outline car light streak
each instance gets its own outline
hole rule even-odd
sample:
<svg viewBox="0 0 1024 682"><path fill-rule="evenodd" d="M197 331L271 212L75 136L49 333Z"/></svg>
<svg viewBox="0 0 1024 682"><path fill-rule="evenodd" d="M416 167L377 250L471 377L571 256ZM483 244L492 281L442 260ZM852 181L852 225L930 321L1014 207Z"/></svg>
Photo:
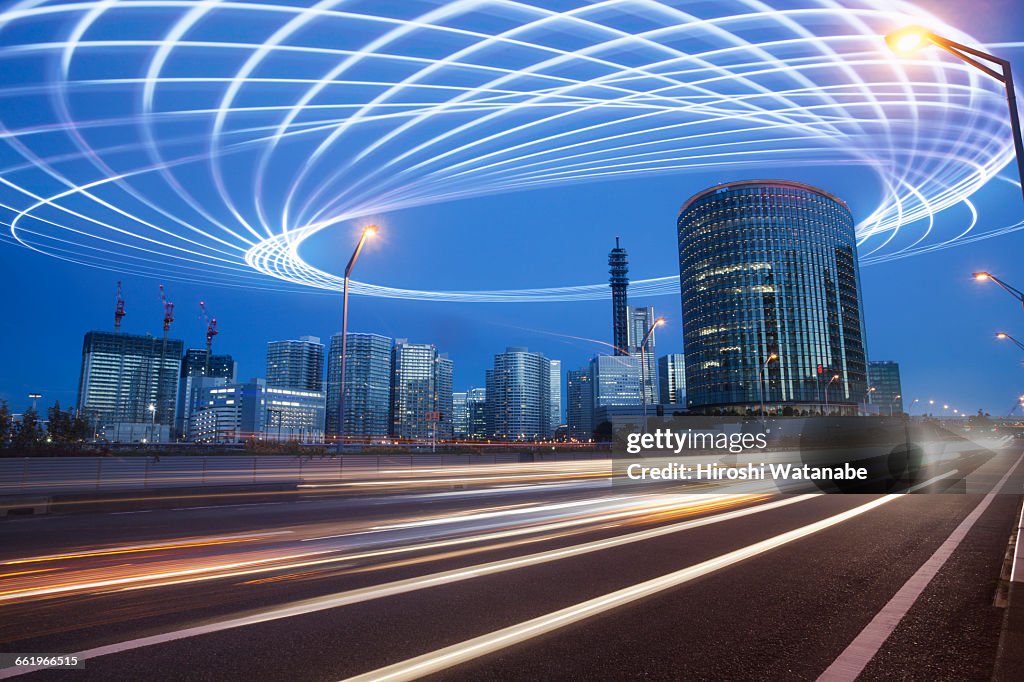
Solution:
<svg viewBox="0 0 1024 682"><path fill-rule="evenodd" d="M700 577L832 527L899 498L900 494L891 494L844 512L669 574L647 581L463 642L376 670L349 678L349 682L398 682L415 679L443 670L581 621L686 583Z"/></svg>

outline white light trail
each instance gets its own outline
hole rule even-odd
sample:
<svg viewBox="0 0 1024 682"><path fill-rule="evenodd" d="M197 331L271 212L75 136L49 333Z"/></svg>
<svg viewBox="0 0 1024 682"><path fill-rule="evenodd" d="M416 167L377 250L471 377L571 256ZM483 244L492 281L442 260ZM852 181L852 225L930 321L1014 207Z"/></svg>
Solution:
<svg viewBox="0 0 1024 682"><path fill-rule="evenodd" d="M931 252L1021 229L1024 224L994 225L968 200L1013 158L1002 85L936 49L908 59L894 57L882 39L891 30L913 23L971 45L980 42L907 2L875 0L809 0L795 7L784 1L734 0L696 5L675 0L614 0L553 9L515 0L461 0L453 3L403 2L385 16L375 3L326 0L288 3L206 0L86 0L61 4L52 0L21 0L0 13L0 66L9 77L0 87L0 222L21 245L68 261L171 279L268 289L340 291L343 279L304 260L304 243L322 230L401 209L456 199L548 186L670 173L701 174L814 166L849 166L865 187L878 186L877 204L856 226L864 264ZM484 291L428 291L352 281L352 294L406 299L469 302L541 302L605 299L607 284ZM630 292L642 297L678 292L677 276L635 280ZM956 206L952 219L935 217Z"/></svg>

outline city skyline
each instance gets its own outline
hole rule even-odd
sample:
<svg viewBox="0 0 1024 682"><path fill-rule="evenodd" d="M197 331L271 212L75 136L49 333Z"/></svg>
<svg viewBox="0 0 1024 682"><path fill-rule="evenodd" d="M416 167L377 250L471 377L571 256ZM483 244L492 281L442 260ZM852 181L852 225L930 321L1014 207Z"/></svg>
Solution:
<svg viewBox="0 0 1024 682"><path fill-rule="evenodd" d="M382 226L380 237L361 257L359 278L372 283L400 287L451 289L571 286L582 282L607 286L606 253L618 234L629 251L632 279L656 278L673 272L674 217L684 199L711 183L777 176L813 184L846 199L859 222L875 208L879 187L852 168L791 165L784 168L714 169L707 173L674 173L511 191L392 210L371 217ZM5 232L0 253L4 289L17 294L10 332L0 337L0 354L29 359L0 368L0 396L20 412L32 391L67 405L75 404L78 350L84 331L111 329L116 282L123 279L128 313L124 332L159 335L162 314L156 285L164 283L178 310L170 335L185 341L186 348L202 348L206 329L197 304L203 299L221 325L213 352L234 355L242 378L261 375L263 343L310 334L327 340L340 329L340 295L310 291L265 291L180 281L177 277L146 277L126 271L87 268L17 247ZM1020 353L994 339L994 332L1022 330L1018 306L994 286L970 281L970 272L987 270L1019 285L1024 276L1014 255L1024 248L1024 234L1011 233L901 260L862 265L869 358L900 362L907 398L934 399L956 405L962 411L1004 414L1020 391ZM350 330L418 339L446 348L456 365L455 389L480 386L489 355L509 345L525 345L562 360L564 369L581 367L609 344L607 300L496 304L390 300L352 295ZM992 14L964 12L954 1L921 4L1012 60L1023 53L1013 29L1021 9L1008 2ZM1012 166L971 197L989 226L1018 224L1021 206L1012 181ZM308 243L307 258L320 267L339 273L362 225L359 221L333 226ZM659 354L683 351L678 298L671 294L648 296L631 293L632 305L651 305L669 321L659 333ZM963 205L938 213L935 224L947 234L958 234L971 223L971 212ZM951 352L965 361L951 364Z"/></svg>

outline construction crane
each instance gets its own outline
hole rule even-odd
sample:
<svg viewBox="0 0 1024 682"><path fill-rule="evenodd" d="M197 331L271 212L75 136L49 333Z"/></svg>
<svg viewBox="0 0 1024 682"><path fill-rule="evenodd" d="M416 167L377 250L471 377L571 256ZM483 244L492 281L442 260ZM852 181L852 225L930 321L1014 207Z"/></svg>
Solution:
<svg viewBox="0 0 1024 682"><path fill-rule="evenodd" d="M170 327L174 320L173 314L174 308L174 304L167 299L164 285L160 284L159 286L161 299L164 309L163 330L163 334L165 341L167 337Z"/></svg>
<svg viewBox="0 0 1024 682"><path fill-rule="evenodd" d="M165 288L163 284L159 285L161 301L164 309L163 328L163 337L159 368L157 378L156 397L155 404L153 408L154 412L150 419L154 421L156 416L155 411L157 407L162 404L168 404L165 400L165 385L168 385L164 378L166 371L166 350L169 330L171 325L174 321L174 303L167 299Z"/></svg>
<svg viewBox="0 0 1024 682"><path fill-rule="evenodd" d="M216 318L211 318L203 301L200 301L200 308L203 318L207 322L206 341L206 363L204 376L209 377L211 369L212 346L213 338L219 333L217 329L217 322Z"/></svg>
<svg viewBox="0 0 1024 682"><path fill-rule="evenodd" d="M117 292L115 312L115 334L118 334L120 329L122 319L125 317L126 313L124 300L122 296L122 283L119 279L117 283Z"/></svg>

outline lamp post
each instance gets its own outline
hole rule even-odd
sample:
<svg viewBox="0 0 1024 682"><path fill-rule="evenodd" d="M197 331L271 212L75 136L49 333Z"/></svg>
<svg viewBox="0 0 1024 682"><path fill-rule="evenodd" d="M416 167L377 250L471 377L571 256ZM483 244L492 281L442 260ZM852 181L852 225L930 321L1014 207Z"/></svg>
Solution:
<svg viewBox="0 0 1024 682"><path fill-rule="evenodd" d="M1010 285L988 272L978 272L972 273L972 277L977 281L986 281L991 280L1016 299L1021 302L1023 308L1024 306L1024 292Z"/></svg>
<svg viewBox="0 0 1024 682"><path fill-rule="evenodd" d="M666 322L665 317L657 317L646 332L644 337L640 346L640 355L642 379L641 386L641 391L643 411L643 430L646 434L647 428L647 379L645 355L645 351L648 340L653 333L656 327L661 326Z"/></svg>
<svg viewBox="0 0 1024 682"><path fill-rule="evenodd" d="M998 332L995 337L1000 340L1009 340L1022 350L1024 350L1024 343L1023 343L1012 336L1004 332Z"/></svg>
<svg viewBox="0 0 1024 682"><path fill-rule="evenodd" d="M37 401L42 398L42 394L34 392L28 394L28 398L32 401L32 408L31 408L33 412L37 412Z"/></svg>
<svg viewBox="0 0 1024 682"><path fill-rule="evenodd" d="M766 420L765 411L766 413L764 391L764 373L770 362L778 359L778 355L772 352L760 367L759 376L759 398L762 423L763 425Z"/></svg>
<svg viewBox="0 0 1024 682"><path fill-rule="evenodd" d="M829 388L831 384L839 379L841 375L834 374L826 385L824 393L825 400L825 404L826 416L829 412Z"/></svg>
<svg viewBox="0 0 1024 682"><path fill-rule="evenodd" d="M156 404L150 403L147 408L151 416L151 420L149 432L149 441L153 442L154 440L155 422Z"/></svg>
<svg viewBox="0 0 1024 682"><path fill-rule="evenodd" d="M1024 149L1010 61L939 36L919 26L909 26L887 35L885 39L890 48L899 54L908 55L921 49L930 43L939 47L1004 84L1010 117L1010 123L1019 175L1024 195ZM999 70L982 63L978 59L997 65Z"/></svg>
<svg viewBox="0 0 1024 682"><path fill-rule="evenodd" d="M369 225L363 229L361 236L347 265L344 274L343 294L341 368L339 403L339 423L338 427L339 449L344 445L345 431L345 391L347 348L348 289L351 272L367 239L375 235L378 229L376 225Z"/></svg>
<svg viewBox="0 0 1024 682"><path fill-rule="evenodd" d="M890 401L889 409L890 417L894 416L894 407L896 402L902 398L901 394L896 394Z"/></svg>

